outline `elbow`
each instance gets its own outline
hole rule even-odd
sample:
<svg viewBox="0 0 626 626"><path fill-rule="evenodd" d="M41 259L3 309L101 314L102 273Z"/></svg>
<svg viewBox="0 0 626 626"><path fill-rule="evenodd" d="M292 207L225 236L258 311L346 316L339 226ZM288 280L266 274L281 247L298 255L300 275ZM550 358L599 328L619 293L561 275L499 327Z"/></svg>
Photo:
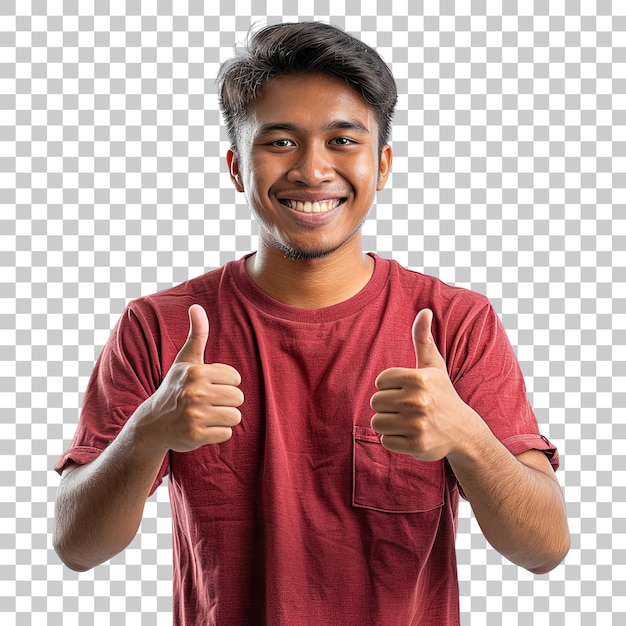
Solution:
<svg viewBox="0 0 626 626"><path fill-rule="evenodd" d="M561 563L563 559L555 559L547 562L539 566L527 568L529 572L535 575L543 575L547 574L555 569Z"/></svg>
<svg viewBox="0 0 626 626"><path fill-rule="evenodd" d="M76 557L72 550L68 549L66 542L65 543L56 531L52 540L52 545L57 555L64 565L70 569L77 572L85 572L92 568L95 565L87 563Z"/></svg>
<svg viewBox="0 0 626 626"><path fill-rule="evenodd" d="M68 532L65 532L57 526L53 533L52 542L52 546L59 558L65 566L74 571L79 572L84 572L92 569L103 563L111 558L121 551L126 546L121 546L117 549L111 548L107 550L86 540L81 540L81 537L77 537Z"/></svg>
<svg viewBox="0 0 626 626"><path fill-rule="evenodd" d="M63 564L70 569L76 572L84 572L89 570L90 568L74 559L57 545L58 544L53 544L53 547L57 555Z"/></svg>
<svg viewBox="0 0 626 626"><path fill-rule="evenodd" d="M569 551L571 543L569 532L566 532L561 541L550 550L549 553L545 554L541 563L526 567L530 572L536 575L541 575L549 573L557 567L563 562Z"/></svg>
<svg viewBox="0 0 626 626"><path fill-rule="evenodd" d="M85 572L93 568L92 566L83 564L76 561L71 560L70 558L66 558L58 553L59 557L66 567L78 573Z"/></svg>
<svg viewBox="0 0 626 626"><path fill-rule="evenodd" d="M57 506L55 521L52 536L52 546L57 555L64 565L70 569L77 572L84 572L91 569L100 563L94 560L95 555L84 548L81 549L81 543L72 531L65 517L61 515Z"/></svg>

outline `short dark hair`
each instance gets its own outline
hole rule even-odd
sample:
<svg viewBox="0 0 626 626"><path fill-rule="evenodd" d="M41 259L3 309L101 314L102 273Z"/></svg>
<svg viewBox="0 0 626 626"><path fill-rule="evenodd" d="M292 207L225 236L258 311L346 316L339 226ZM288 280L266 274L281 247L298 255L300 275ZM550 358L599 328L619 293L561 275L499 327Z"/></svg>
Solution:
<svg viewBox="0 0 626 626"><path fill-rule="evenodd" d="M374 111L378 126L379 152L388 141L393 115L397 100L397 89L392 73L384 61L376 51L358 39L336 27L322 22L301 22L272 25L250 34L246 46L236 51L236 55L222 64L217 78L219 103L232 147L237 149L237 129L246 118L249 106L260 93L264 85L275 78L287 75L321 73L339 78L360 95Z"/></svg>

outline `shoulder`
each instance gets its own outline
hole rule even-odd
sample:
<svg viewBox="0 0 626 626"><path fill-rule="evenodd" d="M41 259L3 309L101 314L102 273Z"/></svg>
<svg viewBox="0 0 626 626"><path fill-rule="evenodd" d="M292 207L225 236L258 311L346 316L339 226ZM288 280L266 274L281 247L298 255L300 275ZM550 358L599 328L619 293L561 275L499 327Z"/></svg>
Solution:
<svg viewBox="0 0 626 626"><path fill-rule="evenodd" d="M125 358L134 358L155 368L153 375L154 380L161 380L186 339L189 328L188 310L192 304L200 304L213 320L219 305L220 297L224 296L222 285L230 263L226 265L161 291L134 299L128 302L114 329L108 344L109 352L127 355Z"/></svg>
<svg viewBox="0 0 626 626"><path fill-rule="evenodd" d="M128 302L115 327L114 334L124 344L146 341L148 343L166 344L171 341L177 346L179 340L178 334L185 336L188 329L188 309L193 304L200 304L208 312L216 310L220 296L224 291L221 284L230 264L226 265L161 291L136 298Z"/></svg>
<svg viewBox="0 0 626 626"><path fill-rule="evenodd" d="M412 300L418 300L421 306L449 311L453 309L470 310L478 310L490 308L490 302L486 296L478 292L446 283L437 277L425 274L413 269L402 266L396 261L382 259L382 262L388 264L389 270L389 288L404 291Z"/></svg>
<svg viewBox="0 0 626 626"><path fill-rule="evenodd" d="M504 339L497 313L486 296L469 289L448 284L436 277L405 267L394 261L382 261L388 264L388 278L386 315L399 320L402 327L409 327L418 312L426 307L433 311L432 332L441 353L451 366L456 361L452 358L470 352L476 352L478 346L490 345L495 339L499 341Z"/></svg>
<svg viewBox="0 0 626 626"><path fill-rule="evenodd" d="M212 304L219 296L219 288L229 264L208 272L161 291L134 299L128 303L127 310L140 318L156 314L160 316L172 313L177 316L179 311L186 312L192 304L200 304L206 308L211 308Z"/></svg>

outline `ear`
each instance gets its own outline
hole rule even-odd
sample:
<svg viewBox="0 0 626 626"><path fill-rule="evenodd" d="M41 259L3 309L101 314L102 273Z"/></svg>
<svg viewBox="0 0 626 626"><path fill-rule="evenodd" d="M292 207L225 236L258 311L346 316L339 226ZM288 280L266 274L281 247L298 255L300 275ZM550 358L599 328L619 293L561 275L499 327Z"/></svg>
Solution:
<svg viewBox="0 0 626 626"><path fill-rule="evenodd" d="M382 149L379 161L379 169L376 190L379 191L383 189L389 176L391 170L392 156L392 147L387 143Z"/></svg>
<svg viewBox="0 0 626 626"><path fill-rule="evenodd" d="M244 191L243 183L242 183L240 170L238 157L232 148L227 150L226 158L229 170L231 180L237 191L242 192Z"/></svg>

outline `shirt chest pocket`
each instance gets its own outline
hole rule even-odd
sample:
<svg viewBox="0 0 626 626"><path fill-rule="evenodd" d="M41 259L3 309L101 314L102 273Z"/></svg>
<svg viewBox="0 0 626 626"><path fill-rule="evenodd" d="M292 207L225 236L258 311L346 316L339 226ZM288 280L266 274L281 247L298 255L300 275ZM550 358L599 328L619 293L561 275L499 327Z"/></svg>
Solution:
<svg viewBox="0 0 626 626"><path fill-rule="evenodd" d="M394 513L419 513L442 507L444 503L445 469L443 461L429 462L419 461L407 455L390 452L380 442L380 436L370 428L361 426L353 426L353 477L352 506Z"/></svg>

